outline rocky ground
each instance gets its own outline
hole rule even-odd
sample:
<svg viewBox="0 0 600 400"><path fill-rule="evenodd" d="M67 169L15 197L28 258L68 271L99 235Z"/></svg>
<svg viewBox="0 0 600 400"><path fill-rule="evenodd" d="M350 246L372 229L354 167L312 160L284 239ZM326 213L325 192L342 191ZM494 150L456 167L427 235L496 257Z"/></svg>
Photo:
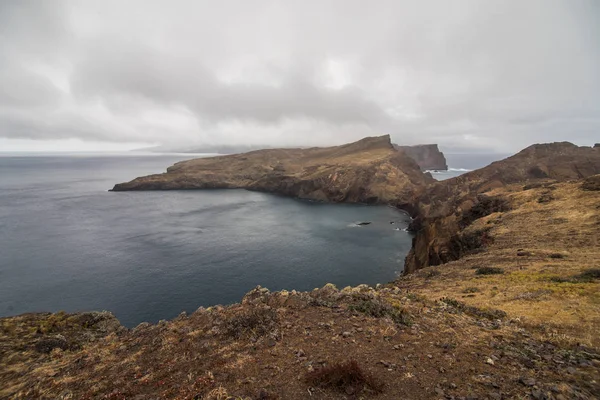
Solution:
<svg viewBox="0 0 600 400"><path fill-rule="evenodd" d="M485 193L505 205L498 211L472 214L459 234L460 258L444 265L425 268L375 289L364 286L339 290L330 285L308 293L275 292L259 287L246 295L239 305L210 307L154 325L144 324L130 330L120 327L109 313L67 314L32 314L0 319L0 397L31 399L369 399L600 399L600 283L600 194L597 176L584 180L508 185Z"/></svg>

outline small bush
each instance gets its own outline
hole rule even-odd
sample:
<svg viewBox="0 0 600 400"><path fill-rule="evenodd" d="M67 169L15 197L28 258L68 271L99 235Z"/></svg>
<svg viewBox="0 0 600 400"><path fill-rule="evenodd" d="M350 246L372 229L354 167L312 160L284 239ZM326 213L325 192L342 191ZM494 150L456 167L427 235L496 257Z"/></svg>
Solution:
<svg viewBox="0 0 600 400"><path fill-rule="evenodd" d="M463 290L463 293L475 293L480 292L480 289L476 287L468 287Z"/></svg>
<svg viewBox="0 0 600 400"><path fill-rule="evenodd" d="M312 386L337 390L348 395L353 395L358 394L364 391L369 391L375 393L381 393L383 390L383 385L370 374L363 371L359 365L354 359L343 363L336 363L316 370L308 373L305 378L305 381Z"/></svg>
<svg viewBox="0 0 600 400"><path fill-rule="evenodd" d="M478 275L489 275L500 274L504 274L504 270L502 268L494 267L481 267L476 269L475 273Z"/></svg>
<svg viewBox="0 0 600 400"><path fill-rule="evenodd" d="M347 308L351 311L359 312L376 318L388 317L397 324L401 325L410 326L413 324L410 315L405 310L396 308L380 300L374 299L363 299L354 304L351 305Z"/></svg>
<svg viewBox="0 0 600 400"><path fill-rule="evenodd" d="M555 200L554 196L549 192L545 192L541 194L541 195L538 199L538 203L542 204L551 202L551 201Z"/></svg>
<svg viewBox="0 0 600 400"><path fill-rule="evenodd" d="M476 220L484 217L496 212L503 212L510 211L511 207L509 203L506 199L499 197L494 197L483 195L479 195L477 198L477 203L467 211L463 213L462 217L459 223L460 228L465 228Z"/></svg>
<svg viewBox="0 0 600 400"><path fill-rule="evenodd" d="M595 280L600 279L600 269L588 269L577 275L572 278L575 280L581 282L591 282Z"/></svg>
<svg viewBox="0 0 600 400"><path fill-rule="evenodd" d="M35 345L35 350L41 353L50 353L53 349L58 348L62 350L68 350L68 344L64 337L58 336L56 337L50 337L44 338L38 341Z"/></svg>
<svg viewBox="0 0 600 400"><path fill-rule="evenodd" d="M278 317L275 310L268 308L257 308L236 315L225 321L225 335L237 339L247 335L254 337L259 337L267 335L276 329L278 322Z"/></svg>
<svg viewBox="0 0 600 400"><path fill-rule="evenodd" d="M557 283L563 283L571 281L569 279L558 276L553 276L548 279L551 281Z"/></svg>
<svg viewBox="0 0 600 400"><path fill-rule="evenodd" d="M430 279L437 276L441 275L441 273L438 269L431 267L433 268L428 269L424 274L426 279Z"/></svg>
<svg viewBox="0 0 600 400"><path fill-rule="evenodd" d="M590 283L596 280L600 280L600 269L586 269L582 273L566 278L558 276L553 276L548 279L551 281L557 283Z"/></svg>
<svg viewBox="0 0 600 400"><path fill-rule="evenodd" d="M445 297L440 299L440 301L446 304L454 309L459 312L462 312L466 314L474 317L483 318L491 320L501 319L505 318L507 314L503 310L489 309L483 309L468 305L464 303L452 298Z"/></svg>
<svg viewBox="0 0 600 400"><path fill-rule="evenodd" d="M448 252L447 256L443 257L442 261L446 262L460 259L463 255L477 253L494 241L489 232L489 228L480 230L472 231L454 235L450 238L448 245Z"/></svg>
<svg viewBox="0 0 600 400"><path fill-rule="evenodd" d="M561 253L553 253L549 255L550 258L555 259L560 259L565 258L565 255Z"/></svg>

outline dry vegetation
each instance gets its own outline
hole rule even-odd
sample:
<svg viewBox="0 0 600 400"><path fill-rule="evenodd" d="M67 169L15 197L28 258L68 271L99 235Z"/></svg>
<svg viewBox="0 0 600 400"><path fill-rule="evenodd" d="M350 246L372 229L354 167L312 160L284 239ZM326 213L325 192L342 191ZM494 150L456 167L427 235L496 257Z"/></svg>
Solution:
<svg viewBox="0 0 600 400"><path fill-rule="evenodd" d="M431 299L443 297L455 298L477 307L502 309L512 316L532 325L538 325L549 337L554 336L573 343L581 343L596 347L600 346L600 283L598 272L600 265L600 196L599 192L581 190L579 182L543 185L532 188L517 185L490 193L504 196L511 204L512 210L494 213L473 221L469 229L489 228L488 232L493 240L485 249L439 267L430 267L399 281L400 286L415 290ZM553 201L539 203L538 199L548 191L552 191ZM423 280L419 276L429 277L428 269L435 269L441 273L433 279Z"/></svg>

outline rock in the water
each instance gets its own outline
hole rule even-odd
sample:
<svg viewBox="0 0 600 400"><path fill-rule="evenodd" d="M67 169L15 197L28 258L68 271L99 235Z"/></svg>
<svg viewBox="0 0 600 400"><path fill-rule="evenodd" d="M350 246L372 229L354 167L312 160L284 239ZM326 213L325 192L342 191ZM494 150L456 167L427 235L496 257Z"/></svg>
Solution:
<svg viewBox="0 0 600 400"><path fill-rule="evenodd" d="M447 170L448 168L446 160L443 153L439 149L437 144L423 144L425 145L405 146L394 145L397 149L406 153L410 157L415 160L422 170Z"/></svg>

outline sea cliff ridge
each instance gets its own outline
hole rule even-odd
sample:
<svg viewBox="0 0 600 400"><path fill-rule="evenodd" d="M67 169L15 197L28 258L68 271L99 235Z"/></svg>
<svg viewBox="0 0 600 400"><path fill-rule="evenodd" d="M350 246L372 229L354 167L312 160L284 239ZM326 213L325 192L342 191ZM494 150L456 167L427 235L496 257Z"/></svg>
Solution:
<svg viewBox="0 0 600 400"><path fill-rule="evenodd" d="M422 172L418 164L404 152L397 151L390 141L389 135L368 137L353 143L335 147L286 149L267 149L238 154L196 159L180 162L168 168L166 173L140 177L128 182L115 185L112 191L155 190L179 190L225 188L240 188L273 193L306 199L335 202L352 202L372 204L402 204L412 197L415 188L434 182L431 176Z"/></svg>

